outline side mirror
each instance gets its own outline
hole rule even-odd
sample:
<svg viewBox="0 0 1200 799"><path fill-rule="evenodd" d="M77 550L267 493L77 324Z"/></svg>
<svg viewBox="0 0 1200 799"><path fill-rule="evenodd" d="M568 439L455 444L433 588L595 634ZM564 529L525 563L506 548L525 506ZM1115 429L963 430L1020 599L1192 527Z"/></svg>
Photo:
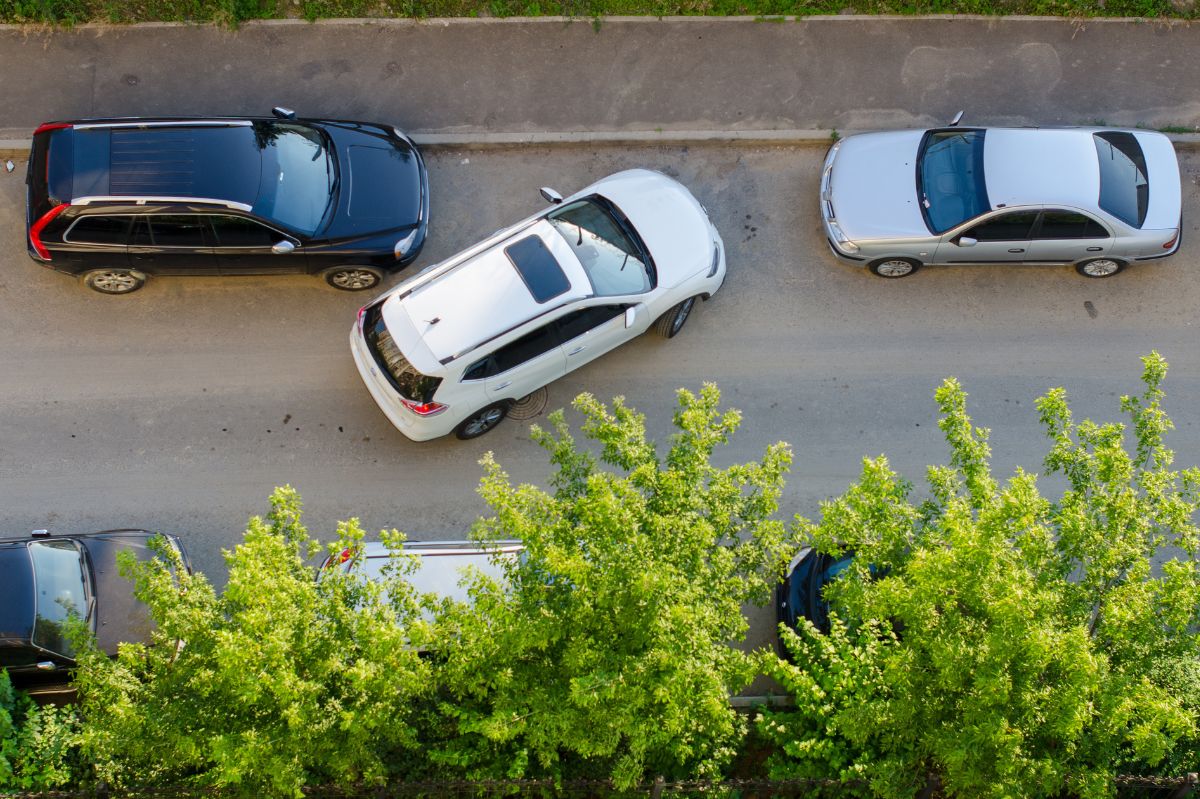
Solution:
<svg viewBox="0 0 1200 799"><path fill-rule="evenodd" d="M956 242L958 246L963 247L971 247L977 244L977 239L966 236L961 236Z"/></svg>
<svg viewBox="0 0 1200 799"><path fill-rule="evenodd" d="M52 661L43 661L36 663L36 668L41 671L55 671L58 667L56 663Z"/></svg>
<svg viewBox="0 0 1200 799"><path fill-rule="evenodd" d="M281 107L277 106L272 109L272 114L277 118L283 120L290 120L296 118L296 112L285 107Z"/></svg>
<svg viewBox="0 0 1200 799"><path fill-rule="evenodd" d="M273 245L271 249L272 253L277 254L287 254L292 252L296 249L296 245L292 242L288 240L283 240Z"/></svg>
<svg viewBox="0 0 1200 799"><path fill-rule="evenodd" d="M639 305L635 305L626 309L625 314L625 326L627 329L633 327L640 313L638 312L645 306Z"/></svg>
<svg viewBox="0 0 1200 799"><path fill-rule="evenodd" d="M540 195L547 201L553 204L559 204L563 202L563 196L553 189L548 187L542 187L539 191Z"/></svg>
<svg viewBox="0 0 1200 799"><path fill-rule="evenodd" d="M954 127L958 126L965 112L961 110L955 114L955 115L949 123L948 127Z"/></svg>

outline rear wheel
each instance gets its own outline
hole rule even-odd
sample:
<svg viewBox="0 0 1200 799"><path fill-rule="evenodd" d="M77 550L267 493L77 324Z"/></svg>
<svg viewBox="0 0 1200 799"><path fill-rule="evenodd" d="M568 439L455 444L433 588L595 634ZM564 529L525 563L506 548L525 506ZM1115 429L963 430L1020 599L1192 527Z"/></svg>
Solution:
<svg viewBox="0 0 1200 799"><path fill-rule="evenodd" d="M867 264L870 271L878 276L886 278L898 278L910 275L918 270L921 266L920 262L913 259L896 257L881 259Z"/></svg>
<svg viewBox="0 0 1200 799"><path fill-rule="evenodd" d="M123 269L96 269L84 273L82 277L85 285L98 292L113 295L127 294L139 289L145 284L146 278L129 270Z"/></svg>
<svg viewBox="0 0 1200 799"><path fill-rule="evenodd" d="M686 322L698 298L693 296L676 305L657 320L655 324L656 332L668 339L678 334Z"/></svg>
<svg viewBox="0 0 1200 799"><path fill-rule="evenodd" d="M454 433L456 437L462 440L469 440L483 435L497 426L506 417L508 405L504 403L497 403L482 409L463 421L455 428Z"/></svg>
<svg viewBox="0 0 1200 799"><path fill-rule="evenodd" d="M1111 258L1097 258L1081 262L1076 265L1076 271L1085 277L1096 278L1108 277L1121 271L1127 266L1124 262Z"/></svg>
<svg viewBox="0 0 1200 799"><path fill-rule="evenodd" d="M374 268L359 266L347 266L332 269L326 272L324 276L327 283L336 288L348 291L358 291L372 289L382 281L382 273Z"/></svg>

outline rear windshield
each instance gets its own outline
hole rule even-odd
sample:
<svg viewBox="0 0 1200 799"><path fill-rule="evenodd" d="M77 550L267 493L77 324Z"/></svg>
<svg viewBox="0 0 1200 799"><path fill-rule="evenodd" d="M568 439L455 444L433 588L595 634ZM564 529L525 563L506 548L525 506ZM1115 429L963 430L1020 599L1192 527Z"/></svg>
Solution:
<svg viewBox="0 0 1200 799"><path fill-rule="evenodd" d="M1149 193L1146 162L1141 148L1134 134L1120 132L1104 132L1093 135L1099 163L1100 181L1099 205L1104 210L1132 227L1141 228L1147 213Z"/></svg>
<svg viewBox="0 0 1200 799"><path fill-rule="evenodd" d="M921 205L926 224L933 233L940 234L990 209L986 190L983 154L985 130L940 130L929 132L923 140L917 163L917 183L921 198Z"/></svg>
<svg viewBox="0 0 1200 799"><path fill-rule="evenodd" d="M424 403L431 402L437 389L441 382L441 378L424 375L410 364L392 338L382 317L382 303L368 307L364 312L363 331L366 342L374 360L383 370L388 381L402 397L413 402Z"/></svg>

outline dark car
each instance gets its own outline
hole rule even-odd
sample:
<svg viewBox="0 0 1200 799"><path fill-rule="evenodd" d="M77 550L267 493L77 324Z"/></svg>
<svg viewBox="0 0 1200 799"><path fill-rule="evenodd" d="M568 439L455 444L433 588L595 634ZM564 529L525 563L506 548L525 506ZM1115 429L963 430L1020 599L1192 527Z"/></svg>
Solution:
<svg viewBox="0 0 1200 799"><path fill-rule="evenodd" d="M128 549L141 561L155 557L147 543L158 533L133 529L119 529L79 535L52 536L42 529L24 538L0 539L0 667L7 669L15 686L26 688L65 682L74 663L74 649L64 633L71 617L83 618L95 636L98 648L114 657L121 642L147 642L153 626L147 608L134 597L133 584L118 573L117 554ZM185 551L176 536L164 535L168 543L178 551L186 568L188 563Z"/></svg>
<svg viewBox="0 0 1200 799"><path fill-rule="evenodd" d="M27 176L27 247L32 258L47 268L82 277L86 285L105 294L126 294L141 287L149 275L319 274L336 289L359 290L374 288L385 274L406 266L418 256L426 236L429 205L428 179L423 159L410 138L392 126L340 120L297 119L292 111L276 108L274 118L117 118L45 123L35 130Z"/></svg>
<svg viewBox="0 0 1200 799"><path fill-rule="evenodd" d="M776 588L776 605L778 621L795 631L799 617L808 618L820 632L827 634L830 630L829 605L824 596L824 588L848 568L853 559L853 552L848 552L835 556L806 547L792 560L785 578Z"/></svg>

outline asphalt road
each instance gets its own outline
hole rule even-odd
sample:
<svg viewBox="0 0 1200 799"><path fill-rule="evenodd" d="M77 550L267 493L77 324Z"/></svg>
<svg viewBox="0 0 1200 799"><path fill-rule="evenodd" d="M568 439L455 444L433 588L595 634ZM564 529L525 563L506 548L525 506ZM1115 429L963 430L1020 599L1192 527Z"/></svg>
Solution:
<svg viewBox="0 0 1200 799"><path fill-rule="evenodd" d="M719 463L749 460L777 439L791 442L796 458L781 512L816 515L819 501L840 491L856 476L862 456L884 453L920 486L925 465L946 460L931 394L943 376L956 375L970 392L975 422L993 429L995 465L1001 476L1019 464L1037 472L1046 449L1032 401L1052 385L1066 386L1079 416L1115 418L1119 394L1138 390L1139 356L1156 347L1171 362L1167 406L1179 427L1170 439L1181 465L1200 463L1200 352L1196 346L1197 267L1200 260L1200 154L1183 154L1185 241L1181 254L1101 281L1081 278L1069 268L1006 267L930 268L901 281L885 281L831 259L819 230L816 196L820 149L710 147L641 149L572 147L429 152L433 199L431 237L417 267L440 259L541 206L536 188L548 184L566 193L615 170L639 165L659 169L684 181L708 208L726 241L730 271L723 291L698 309L676 340L645 336L549 387L550 408L564 406L580 391L623 396L647 414L651 435L666 439L675 389L714 380L746 419L733 445L718 454ZM289 482L302 492L311 531L327 539L338 520L357 515L369 530L395 526L417 539L459 538L485 507L475 494L481 453L491 449L516 480L543 482L550 469L524 424L508 421L480 440L412 443L391 427L359 381L348 352L347 333L364 296L338 292L309 277L157 278L131 297L104 297L27 259L23 243L23 164L0 178L0 530L17 533L42 526L65 532L131 525L182 534L198 567L221 580L221 548L235 544L249 514L265 512L272 487ZM752 642L772 640L770 614L753 614Z"/></svg>

